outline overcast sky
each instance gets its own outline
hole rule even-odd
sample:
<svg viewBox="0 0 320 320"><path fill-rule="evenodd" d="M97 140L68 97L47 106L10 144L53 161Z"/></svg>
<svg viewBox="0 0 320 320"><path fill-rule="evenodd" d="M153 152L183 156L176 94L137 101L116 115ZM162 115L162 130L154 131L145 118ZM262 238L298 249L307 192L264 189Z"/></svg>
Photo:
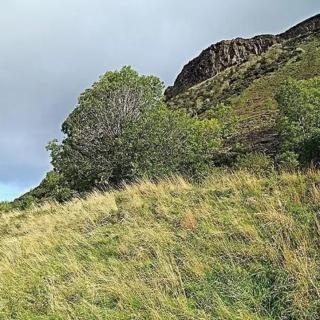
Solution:
<svg viewBox="0 0 320 320"><path fill-rule="evenodd" d="M61 123L75 106L79 94L107 70L113 70L125 65L131 65L141 73L158 75L167 85L172 83L184 64L197 55L209 45L220 40L238 37L249 37L263 33L279 33L308 17L320 12L320 0L314 0L1 0L0 9L0 156L0 200L11 199L37 185L49 169L49 159L45 147L48 141L59 136Z"/></svg>

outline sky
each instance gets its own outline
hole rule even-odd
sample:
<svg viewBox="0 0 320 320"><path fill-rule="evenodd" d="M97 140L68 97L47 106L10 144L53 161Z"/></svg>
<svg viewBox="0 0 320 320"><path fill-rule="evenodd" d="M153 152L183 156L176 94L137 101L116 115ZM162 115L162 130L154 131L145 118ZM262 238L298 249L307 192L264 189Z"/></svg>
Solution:
<svg viewBox="0 0 320 320"><path fill-rule="evenodd" d="M125 65L130 65L141 73L157 75L168 85L172 84L175 78L185 64L211 44L221 40L239 37L248 37L265 33L279 33L307 18L320 12L320 0L44 0L1 0L0 9L0 194L0 200L10 200L38 185L50 167L50 158L44 147L50 140L61 137L60 130L62 122L77 104L77 97L106 71L118 69Z"/></svg>

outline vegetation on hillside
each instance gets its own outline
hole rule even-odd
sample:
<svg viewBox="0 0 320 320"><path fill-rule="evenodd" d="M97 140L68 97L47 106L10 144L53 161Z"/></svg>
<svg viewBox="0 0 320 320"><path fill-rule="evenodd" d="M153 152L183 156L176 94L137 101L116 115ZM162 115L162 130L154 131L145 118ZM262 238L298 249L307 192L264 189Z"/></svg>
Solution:
<svg viewBox="0 0 320 320"><path fill-rule="evenodd" d="M167 102L172 109L185 109L191 114L206 117L208 112L215 109L217 104L221 102L233 108L239 119L239 125L234 140L242 144L245 152L266 152L275 154L277 150L277 132L274 126L278 111L276 96L282 85L290 78L300 80L309 79L320 76L320 36L315 34L305 36L290 40L272 47L265 53L259 56L252 55L248 61L236 67L229 68L210 79L191 88Z"/></svg>
<svg viewBox="0 0 320 320"><path fill-rule="evenodd" d="M280 147L278 157L284 165L287 163L288 167L293 169L299 165L307 166L311 165L318 166L320 162L320 78L315 78L310 80L298 81L290 80L281 89L277 96L279 108L278 126Z"/></svg>
<svg viewBox="0 0 320 320"><path fill-rule="evenodd" d="M60 144L57 140L50 142L47 148L51 153L52 163L54 171L49 173L40 186L13 202L12 207L24 209L33 203L55 200L62 203L76 196L81 196L90 191L114 188L143 177L157 180L177 173L190 178L199 179L208 174L224 153L224 140L234 131L236 120L232 110L222 105L206 119L198 119L181 110L170 110L162 101L162 83L158 78L151 76L142 76L129 67L124 67L120 71L108 72L81 95L77 106L62 125L62 130L66 137ZM8 210L8 204L3 208Z"/></svg>
<svg viewBox="0 0 320 320"><path fill-rule="evenodd" d="M122 191L90 195L87 200L77 199L64 205L48 204L44 207L0 216L0 319L42 320L83 319L196 319L250 320L299 319L318 320L320 311L320 226L319 213L320 193L319 186L320 172L309 172L305 174L273 174L265 178L241 172L231 174L218 171L199 186L179 178L163 181L156 184L146 181L127 187Z"/></svg>
<svg viewBox="0 0 320 320"><path fill-rule="evenodd" d="M51 141L47 148L51 154L53 170L49 172L39 186L12 202L0 203L0 319L32 320L89 319L145 319L318 320L320 312L320 172L316 171L320 163L320 43L319 36L308 34L276 45L260 56L254 55L241 65L229 68L169 101L163 101L163 83L156 77L140 75L130 67L106 73L79 97L78 104L62 125L63 141Z"/></svg>
<svg viewBox="0 0 320 320"><path fill-rule="evenodd" d="M277 147L274 154L267 154L259 152L247 153L242 144L232 142L241 121L232 107L220 103L213 109L207 110L204 118L193 116L180 109L174 110L167 108L161 99L161 82L157 78L140 76L130 68L126 67L118 72L109 72L81 96L78 107L74 110L63 125L63 131L66 136L60 145L57 141L50 142L48 148L51 152L54 171L49 173L38 187L11 203L1 203L0 211L9 211L15 208L24 209L35 203L53 200L63 202L97 189L103 190L120 186L124 183L132 182L143 177L156 180L177 174L198 180L206 176L214 167L228 166L245 169L257 173L267 173L275 169L286 170L304 169L319 164L320 93L318 77L307 80L289 80L279 87L275 96L278 112L276 117ZM146 100L135 95L142 90L147 90ZM138 91L136 87L142 85L142 87Z"/></svg>

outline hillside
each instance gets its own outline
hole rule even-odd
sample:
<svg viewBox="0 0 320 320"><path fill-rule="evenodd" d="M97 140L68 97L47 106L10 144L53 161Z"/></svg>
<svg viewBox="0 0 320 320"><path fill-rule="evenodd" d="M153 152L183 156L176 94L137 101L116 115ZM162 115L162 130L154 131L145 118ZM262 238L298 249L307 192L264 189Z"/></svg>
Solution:
<svg viewBox="0 0 320 320"><path fill-rule="evenodd" d="M277 146L276 133L274 129L274 123L277 112L277 104L274 98L282 84L290 78L301 80L315 77L320 75L320 14L277 36L268 35L260 36L249 39L237 39L230 41L223 41L210 47L202 52L199 56L186 65L178 77L173 87L168 88L166 92L167 102L173 109L182 108L187 110L192 114L205 117L214 109L218 103L223 103L232 107L239 117L239 126L234 140L242 143L247 151L259 151L275 154Z"/></svg>
<svg viewBox="0 0 320 320"><path fill-rule="evenodd" d="M319 319L320 307L320 255L319 186L320 172L311 172L304 174L273 174L269 178L257 177L244 172L230 173L217 171L201 185L193 185L180 178L165 181L155 184L145 181L127 187L122 191L90 195L87 200L76 200L64 205L50 205L21 212L14 212L0 216L0 319L46 320L69 319L257 319Z"/></svg>
<svg viewBox="0 0 320 320"><path fill-rule="evenodd" d="M185 66L177 78L173 86L164 91L163 82L156 76L140 74L129 66L113 71L108 71L79 96L78 103L62 124L63 141L54 139L47 145L53 170L46 175L40 185L11 203L0 203L0 211L9 211L13 208L27 209L32 203L40 203L53 200L63 202L97 189L104 190L117 187L144 177L159 179L176 174L199 180L215 167L235 167L247 156L267 156L264 160L277 169L296 170L320 165L320 148L319 144L320 110L319 90L320 72L320 15L316 15L285 32L275 35L262 35L247 39L226 40L212 45Z"/></svg>

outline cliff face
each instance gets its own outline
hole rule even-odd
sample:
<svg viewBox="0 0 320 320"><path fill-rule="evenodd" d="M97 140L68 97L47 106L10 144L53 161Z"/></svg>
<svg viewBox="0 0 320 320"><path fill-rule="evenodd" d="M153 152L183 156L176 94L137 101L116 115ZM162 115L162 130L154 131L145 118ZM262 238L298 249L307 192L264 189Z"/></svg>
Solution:
<svg viewBox="0 0 320 320"><path fill-rule="evenodd" d="M267 51L273 45L298 36L320 29L320 14L303 22L283 33L278 35L263 35L248 39L236 38L238 39L223 41L212 45L206 49L196 58L189 62L178 76L173 86L172 87L168 87L165 93L166 98L169 99L185 91L189 88L210 78L211 78L220 72L232 66L241 64L247 60L250 55L259 55Z"/></svg>
<svg viewBox="0 0 320 320"><path fill-rule="evenodd" d="M317 15L306 20L301 23L300 23L287 31L279 35L282 39L288 39L297 37L308 33L318 31L320 28L320 14Z"/></svg>
<svg viewBox="0 0 320 320"><path fill-rule="evenodd" d="M184 91L189 88L210 78L229 67L240 64L247 60L248 56L252 54L260 54L268 50L271 46L280 40L275 36L269 35L264 35L262 36L258 36L251 39L245 39L239 38L232 40L222 41L216 44L212 45L201 53L198 57L188 63L183 69L177 78L173 86L168 88L165 93L166 97L170 98Z"/></svg>

